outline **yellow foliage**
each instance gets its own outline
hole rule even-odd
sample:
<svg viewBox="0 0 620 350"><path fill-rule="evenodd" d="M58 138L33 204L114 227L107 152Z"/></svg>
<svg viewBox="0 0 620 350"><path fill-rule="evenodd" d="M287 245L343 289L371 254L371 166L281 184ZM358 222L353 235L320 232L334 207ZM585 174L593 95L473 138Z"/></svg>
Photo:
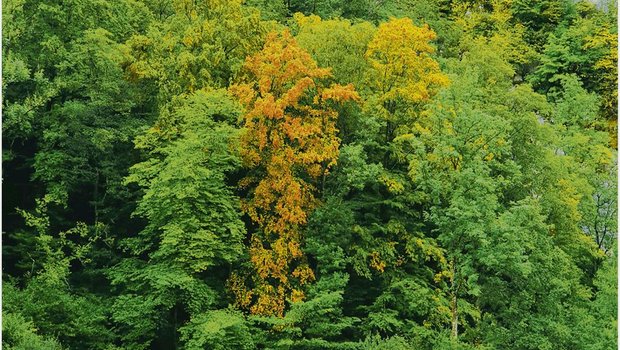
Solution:
<svg viewBox="0 0 620 350"><path fill-rule="evenodd" d="M372 252L370 255L370 267L382 273L384 272L386 266L386 262L382 260L381 261L380 254L377 252Z"/></svg>
<svg viewBox="0 0 620 350"><path fill-rule="evenodd" d="M255 303L251 306L250 311L252 314L265 315L276 315L282 317L284 312L285 304L284 305L285 295L284 288L280 287L276 288L268 284L264 283L257 286L256 290L258 297Z"/></svg>
<svg viewBox="0 0 620 350"><path fill-rule="evenodd" d="M368 45L366 56L373 70L373 74L370 78L370 86L380 93L380 102L384 104L391 101L402 100L409 103L418 103L430 99L436 92L438 88L448 84L448 78L439 70L439 64L429 55L435 51L429 42L436 38L436 34L426 24L423 28L415 26L410 18L393 19L381 24L372 40Z"/></svg>
<svg viewBox="0 0 620 350"><path fill-rule="evenodd" d="M565 179L558 180L558 185L563 203L566 205L564 210L567 216L571 218L574 222L578 222L581 218L581 215L578 207L582 197L573 183Z"/></svg>
<svg viewBox="0 0 620 350"><path fill-rule="evenodd" d="M247 73L246 81L232 86L230 90L246 108L243 118L245 132L241 138L241 154L244 164L254 176L249 176L240 182L240 186L251 189L249 198L242 203L242 208L260 229L253 235L250 248L250 259L255 271L253 278L255 300L249 311L255 314L268 315L282 315L285 307L285 300L300 301L303 297L300 287L314 280L314 274L307 264L302 249L301 227L306 224L309 212L318 204L314 194L316 190L315 182L327 174L329 169L336 162L340 141L336 135L337 131L335 123L338 114L329 105L359 99L352 85L323 87L320 80L330 77L330 70L318 67L307 52L300 48L289 32L270 33L262 50L246 59L244 68Z"/></svg>
<svg viewBox="0 0 620 350"><path fill-rule="evenodd" d="M403 192L404 190L404 185L399 181L398 180L388 176L389 175L382 175L380 179L386 186L391 193L398 194Z"/></svg>
<svg viewBox="0 0 620 350"><path fill-rule="evenodd" d="M291 302L294 303L299 302L304 300L305 295L303 291L297 289L293 289L292 293L291 294Z"/></svg>
<svg viewBox="0 0 620 350"><path fill-rule="evenodd" d="M127 40L129 55L125 64L130 79L135 80L148 79L155 83L159 91L158 97L164 102L175 96L188 94L206 87L222 87L228 84L229 78L235 74L244 57L255 49L262 38L264 27L258 12L243 6L241 0L207 0L203 1L183 0L174 0L173 5L173 13L158 25L151 26L145 34L137 34Z"/></svg>
<svg viewBox="0 0 620 350"><path fill-rule="evenodd" d="M603 50L607 52L604 56L594 63L594 67L598 72L598 83L600 86L600 94L602 98L602 108L606 118L610 121L608 131L611 138L611 143L614 148L617 148L617 130L618 80L618 72L617 68L618 56L618 34L611 32L609 28L601 27L595 34L586 38L586 42L583 45L584 49L591 50Z"/></svg>
<svg viewBox="0 0 620 350"><path fill-rule="evenodd" d="M494 54L513 63L527 63L537 56L536 50L530 46L524 39L526 29L523 25L512 20L511 5L511 1L501 0L492 0L487 3L491 7L490 11L471 2L455 3L453 10L455 14L455 23L463 29L464 35L462 42L463 49L468 51L476 49L471 45L481 39L495 49Z"/></svg>

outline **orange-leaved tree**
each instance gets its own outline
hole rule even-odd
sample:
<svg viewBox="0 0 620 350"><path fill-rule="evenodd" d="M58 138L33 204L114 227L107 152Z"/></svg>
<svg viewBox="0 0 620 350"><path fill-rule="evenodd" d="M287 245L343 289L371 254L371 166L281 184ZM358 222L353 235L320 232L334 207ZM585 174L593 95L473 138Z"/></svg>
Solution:
<svg viewBox="0 0 620 350"><path fill-rule="evenodd" d="M237 304L242 307L249 307L251 314L282 316L288 299L291 303L304 299L303 286L315 279L302 250L303 241L301 232L310 212L318 203L316 196L317 185L326 175L337 159L340 142L335 124L338 114L333 108L336 104L360 99L352 85L344 86L334 84L326 87L326 80L332 76L329 69L320 68L307 52L300 48L290 33L285 31L281 33L270 33L262 50L246 59L244 82L231 86L231 90L239 99L246 109L243 117L244 133L241 140L241 156L249 174L241 182L241 187L248 189L248 195L242 204L244 210L258 228L251 238L249 251L252 268L250 287L245 279L233 274L229 285L237 298Z"/></svg>

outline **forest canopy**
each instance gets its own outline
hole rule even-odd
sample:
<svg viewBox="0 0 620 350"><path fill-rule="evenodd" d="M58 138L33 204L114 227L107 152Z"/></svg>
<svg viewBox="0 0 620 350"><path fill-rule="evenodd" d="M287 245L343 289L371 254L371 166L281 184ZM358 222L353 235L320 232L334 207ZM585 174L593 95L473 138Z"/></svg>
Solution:
<svg viewBox="0 0 620 350"><path fill-rule="evenodd" d="M272 0L7 0L2 3L2 344L5 349L196 349L486 350L617 349L617 85L617 1L529 0Z"/></svg>

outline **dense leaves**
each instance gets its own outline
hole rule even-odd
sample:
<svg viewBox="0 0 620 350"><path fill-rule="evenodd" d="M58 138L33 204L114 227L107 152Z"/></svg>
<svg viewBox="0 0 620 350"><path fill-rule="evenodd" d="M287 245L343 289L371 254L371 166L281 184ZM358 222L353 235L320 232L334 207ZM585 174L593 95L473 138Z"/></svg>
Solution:
<svg viewBox="0 0 620 350"><path fill-rule="evenodd" d="M285 31L281 36L275 33L268 35L264 48L257 54L248 58L246 64L250 83L235 85L231 88L246 106L247 110L243 117L246 131L241 140L241 155L250 173L241 182L242 188L250 187L249 199L243 203L244 210L259 228L259 232L252 236L249 254L255 270L253 291L238 291L241 306L251 303L252 294L258 298L251 308L252 314L271 315L283 315L285 298L295 302L303 299L304 294L300 287L315 279L314 274L306 262L302 249L301 227L306 224L309 213L317 205L314 193L317 189L316 183L327 175L338 154L339 140L336 136L335 120L338 115L329 105L355 99L357 95L351 86L332 85L322 88L320 81L329 77L329 71L317 67L310 55L301 49L289 32Z"/></svg>
<svg viewBox="0 0 620 350"><path fill-rule="evenodd" d="M3 152L3 347L10 349L517 349L613 349L617 347L617 4L611 1L525 0L264 1L182 0L11 0L3 2L2 88Z"/></svg>

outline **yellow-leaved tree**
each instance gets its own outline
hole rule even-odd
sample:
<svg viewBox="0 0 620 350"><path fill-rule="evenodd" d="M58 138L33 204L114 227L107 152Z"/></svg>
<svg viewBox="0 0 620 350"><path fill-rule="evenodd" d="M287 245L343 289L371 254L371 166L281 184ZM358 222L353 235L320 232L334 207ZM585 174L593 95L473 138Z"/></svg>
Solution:
<svg viewBox="0 0 620 350"><path fill-rule="evenodd" d="M286 305L286 301L295 302L304 299L303 286L316 278L303 253L302 227L306 224L309 213L317 204L316 194L317 186L336 162L340 143L335 125L337 113L333 108L334 104L357 100L358 96L352 85L343 86L335 84L326 87L326 80L332 76L329 69L319 68L307 52L300 48L290 33L286 30L282 33L270 33L262 50L246 59L244 82L231 86L231 90L246 108L243 118L244 134L241 140L241 156L249 174L241 182L241 187L248 189L248 195L242 204L244 210L258 228L251 238L249 253L253 271L249 280L236 275L232 277L229 284L236 297L238 306L249 308L252 314L282 316Z"/></svg>
<svg viewBox="0 0 620 350"><path fill-rule="evenodd" d="M396 135L396 129L401 126L412 127L411 122L419 110L420 106L436 94L439 88L448 84L448 77L441 72L438 62L430 56L435 51L429 42L435 39L436 35L428 26L416 27L410 18L397 19L393 18L389 22L382 23L369 44L365 55L370 64L371 68L368 78L368 84L375 94L369 101L375 112L387 119L386 133L386 141L391 142Z"/></svg>
<svg viewBox="0 0 620 350"><path fill-rule="evenodd" d="M617 119L618 111L618 92L617 88L618 82L618 71L617 67L618 57L618 34L606 26L602 26L595 34L587 37L583 47L585 50L598 51L603 51L600 57L594 64L595 74L595 79L601 98L601 110L603 117L607 120L611 146L617 149L617 131L618 123Z"/></svg>

